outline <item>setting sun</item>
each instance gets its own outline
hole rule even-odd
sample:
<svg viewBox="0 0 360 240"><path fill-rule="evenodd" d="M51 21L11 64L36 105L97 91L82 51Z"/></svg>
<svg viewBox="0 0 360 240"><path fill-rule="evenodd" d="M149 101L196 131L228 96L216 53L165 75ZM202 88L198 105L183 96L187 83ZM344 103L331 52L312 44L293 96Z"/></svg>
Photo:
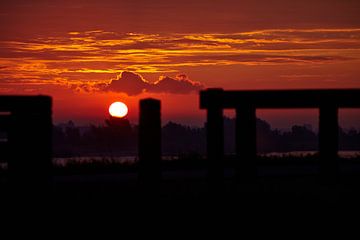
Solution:
<svg viewBox="0 0 360 240"><path fill-rule="evenodd" d="M113 102L109 107L109 112L112 117L115 117L122 118L126 116L128 112L128 107L122 102Z"/></svg>

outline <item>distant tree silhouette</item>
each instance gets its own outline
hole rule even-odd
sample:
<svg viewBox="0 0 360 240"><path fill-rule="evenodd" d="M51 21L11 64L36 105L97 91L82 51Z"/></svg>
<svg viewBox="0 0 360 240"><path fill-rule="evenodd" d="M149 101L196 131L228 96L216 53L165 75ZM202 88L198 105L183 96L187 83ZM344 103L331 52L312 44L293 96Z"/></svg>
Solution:
<svg viewBox="0 0 360 240"><path fill-rule="evenodd" d="M122 120L113 122L109 121L105 121L105 125L101 126L90 125L83 133L80 133L80 128L75 126L71 121L64 125L54 126L54 155L57 156L99 155L135 155L137 146L136 141L136 128L132 127L127 119L120 119Z"/></svg>
<svg viewBox="0 0 360 240"><path fill-rule="evenodd" d="M104 124L99 126L91 125L82 129L70 121L65 124L61 124L53 127L53 133L54 155L60 157L90 155L110 155L114 156L121 155L137 155L137 138L138 126L132 126L129 121L124 119L116 124L108 120ZM279 152L302 151L314 151L318 149L318 134L313 131L309 125L293 125L289 131L281 131L277 129L272 129L269 123L261 119L257 119L257 151L260 153ZM206 140L205 128L193 127L185 126L171 121L162 126L162 149L164 155L179 155L196 153L201 155L205 154ZM354 129L346 130L339 128L339 143L340 150L360 150L360 131ZM226 154L235 154L235 120L230 118L224 117L224 144Z"/></svg>
<svg viewBox="0 0 360 240"><path fill-rule="evenodd" d="M67 127L65 129L65 133L67 140L68 138L69 143L73 145L77 145L81 143L81 140L79 128L75 127L75 124L71 121L69 121Z"/></svg>
<svg viewBox="0 0 360 240"><path fill-rule="evenodd" d="M171 121L165 125L162 129L162 145L164 154L179 154L195 152L203 154L205 153L205 132L204 128L192 128L175 123Z"/></svg>
<svg viewBox="0 0 360 240"><path fill-rule="evenodd" d="M339 128L339 141L340 149L345 150L359 150L360 148L360 132L353 128L346 132L341 128Z"/></svg>

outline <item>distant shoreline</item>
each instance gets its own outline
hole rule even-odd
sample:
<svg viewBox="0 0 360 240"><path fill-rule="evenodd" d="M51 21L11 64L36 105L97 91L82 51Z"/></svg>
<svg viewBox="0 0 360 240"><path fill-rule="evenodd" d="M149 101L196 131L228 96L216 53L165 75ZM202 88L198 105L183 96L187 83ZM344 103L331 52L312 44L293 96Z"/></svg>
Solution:
<svg viewBox="0 0 360 240"><path fill-rule="evenodd" d="M132 163L137 162L138 158L137 156L80 156L78 157L71 157L53 158L53 163L56 165L63 165L67 162L72 161L79 163L84 162L98 162L107 161L115 163ZM266 157L304 157L317 154L317 151L293 151L291 152L278 152L262 153L257 156ZM349 158L356 157L360 156L360 151L339 151L339 158ZM165 161L179 160L179 155L166 155L161 158ZM206 156L201 156L204 157Z"/></svg>

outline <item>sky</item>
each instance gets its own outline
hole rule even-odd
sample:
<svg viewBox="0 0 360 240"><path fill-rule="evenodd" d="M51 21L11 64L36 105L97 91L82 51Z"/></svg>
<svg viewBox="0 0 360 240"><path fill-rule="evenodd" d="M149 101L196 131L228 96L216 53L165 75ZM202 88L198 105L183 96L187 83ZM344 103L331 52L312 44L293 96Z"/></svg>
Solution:
<svg viewBox="0 0 360 240"><path fill-rule="evenodd" d="M1 0L0 8L0 94L44 94L53 96L53 116L55 124L72 119L78 124L102 123L108 115L108 106L114 101L124 101L129 107L128 118L136 124L138 117L138 99L150 97L161 99L163 123L170 120L191 125L202 125L205 120L205 111L199 109L199 90L212 87L220 87L226 89L292 89L337 88L360 88L360 0L304 0L300 1L276 0L212 0L173 0L147 0L57 1L37 1ZM317 110L265 111L258 110L258 115L270 121L274 127L285 128L291 125L304 123L317 124ZM342 110L340 115L342 124L346 127L360 127L360 110Z"/></svg>

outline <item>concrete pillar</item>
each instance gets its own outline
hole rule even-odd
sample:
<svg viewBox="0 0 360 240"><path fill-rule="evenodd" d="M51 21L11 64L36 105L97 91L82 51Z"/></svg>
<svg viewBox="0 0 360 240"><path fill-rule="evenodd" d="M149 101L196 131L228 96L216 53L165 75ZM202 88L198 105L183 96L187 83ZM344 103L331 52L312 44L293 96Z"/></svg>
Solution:
<svg viewBox="0 0 360 240"><path fill-rule="evenodd" d="M159 181L161 177L161 102L157 99L146 99L140 100L139 132L138 148L139 160L139 179L141 183L148 184L153 184Z"/></svg>
<svg viewBox="0 0 360 240"><path fill-rule="evenodd" d="M338 124L338 107L331 105L325 105L320 106L319 117L319 150L321 169L322 173L328 175L332 175L337 173L338 167L338 138L339 132L338 134L339 129Z"/></svg>
<svg viewBox="0 0 360 240"><path fill-rule="evenodd" d="M246 179L254 177L256 174L256 115L256 111L255 107L248 105L244 105L236 109L236 143L237 165L237 174L239 179Z"/></svg>
<svg viewBox="0 0 360 240"><path fill-rule="evenodd" d="M15 110L11 113L10 119L10 124L8 132L8 140L11 151L11 158L9 161L9 171L15 175L22 176L28 180L40 180L47 177L50 173L52 164L52 114L51 109L52 101L50 97L43 97L33 106L29 106L29 110L26 111L22 110L19 111ZM25 101L23 105L27 105Z"/></svg>
<svg viewBox="0 0 360 240"><path fill-rule="evenodd" d="M220 183L223 179L223 173L224 171L223 166L224 144L224 134L223 117L222 98L223 90L219 89L215 89L213 90L208 90L210 96L209 99L209 106L207 110L207 124L206 128L207 134L207 146L208 168L208 174L210 182L216 182Z"/></svg>
<svg viewBox="0 0 360 240"><path fill-rule="evenodd" d="M13 109L9 118L8 138L9 154L8 166L12 188L14 195L21 194L30 198L39 199L45 196L50 187L49 184L52 173L52 101L51 97L41 96L32 98L32 104L29 104L27 109ZM27 101L24 101L23 105L27 105Z"/></svg>

